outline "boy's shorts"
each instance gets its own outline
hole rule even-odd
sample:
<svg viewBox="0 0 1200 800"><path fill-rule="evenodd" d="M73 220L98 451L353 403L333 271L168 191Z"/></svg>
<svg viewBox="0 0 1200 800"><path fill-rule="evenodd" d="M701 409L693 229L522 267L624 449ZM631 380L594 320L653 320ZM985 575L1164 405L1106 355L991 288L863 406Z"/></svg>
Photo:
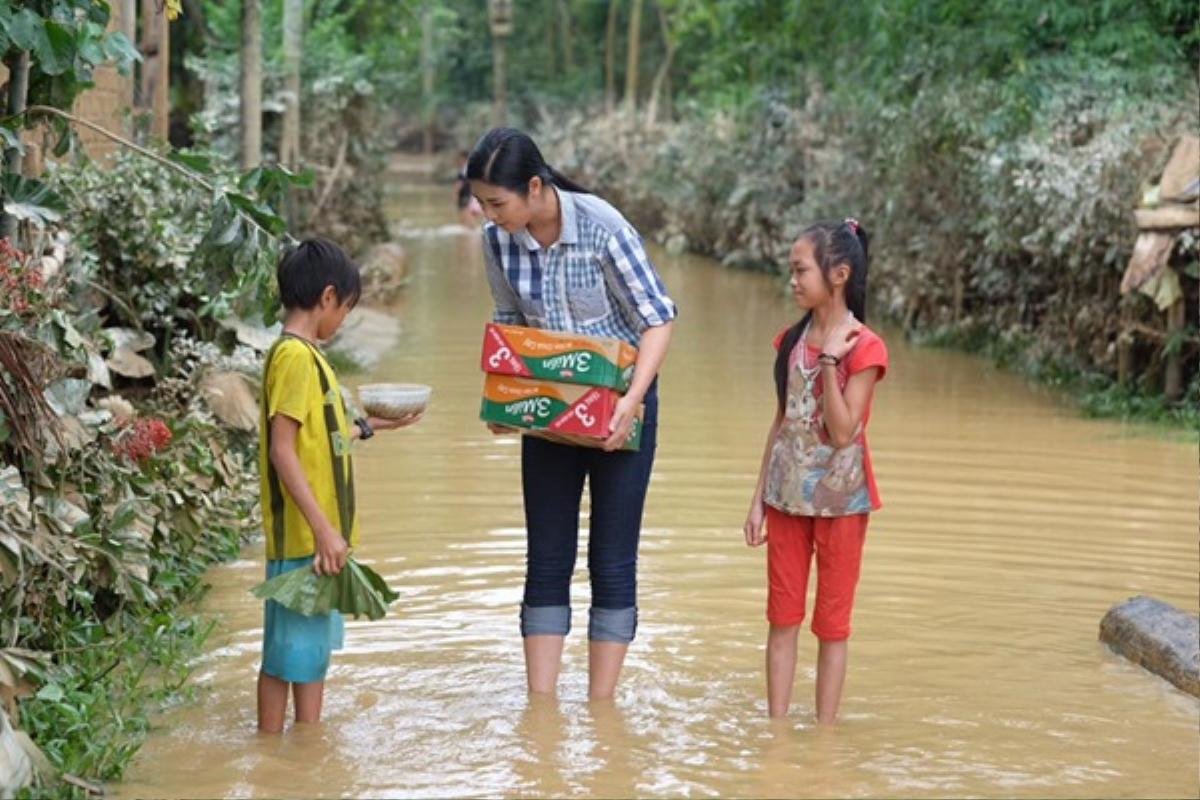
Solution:
<svg viewBox="0 0 1200 800"><path fill-rule="evenodd" d="M811 517L790 515L768 506L766 512L768 555L768 595L767 618L772 625L781 626L799 625L806 617L806 594L812 557L815 550L817 565L817 586L811 630L822 641L835 641L849 638L854 595L860 572L862 555L869 515L863 514L840 517Z"/></svg>
<svg viewBox="0 0 1200 800"><path fill-rule="evenodd" d="M266 600L264 611L264 624L262 672L288 682L299 683L319 682L324 680L330 662L331 652L343 648L344 622L341 614L335 611L327 615L305 616L286 608L273 600ZM313 556L303 558L267 560L267 579L297 568L311 568Z"/></svg>

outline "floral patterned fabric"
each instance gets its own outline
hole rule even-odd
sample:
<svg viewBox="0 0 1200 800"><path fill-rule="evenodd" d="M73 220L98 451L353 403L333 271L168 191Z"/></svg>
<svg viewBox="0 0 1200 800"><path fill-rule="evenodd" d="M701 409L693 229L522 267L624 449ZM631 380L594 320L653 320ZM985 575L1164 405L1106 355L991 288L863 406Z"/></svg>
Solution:
<svg viewBox="0 0 1200 800"><path fill-rule="evenodd" d="M871 411L868 405L858 433L851 444L838 450L831 443L822 415L823 377L817 360L821 347L806 342L802 335L789 357L787 396L783 419L769 458L764 500L771 507L795 516L834 517L878 511L881 503L872 468L866 433ZM880 381L889 367L886 345L879 336L864 326L857 342L837 368L838 384L843 389L851 376L866 369L877 368ZM779 349L785 331L776 336L775 347Z"/></svg>

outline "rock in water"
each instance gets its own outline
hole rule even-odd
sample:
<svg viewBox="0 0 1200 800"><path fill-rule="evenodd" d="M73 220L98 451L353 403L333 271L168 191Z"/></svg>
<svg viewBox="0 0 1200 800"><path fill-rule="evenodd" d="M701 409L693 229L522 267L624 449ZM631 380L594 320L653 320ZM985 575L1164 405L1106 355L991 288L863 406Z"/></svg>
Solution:
<svg viewBox="0 0 1200 800"><path fill-rule="evenodd" d="M407 255L405 248L397 242L385 242L374 246L361 258L361 267L363 286L363 295L373 303L383 303L393 298L404 284L408 276Z"/></svg>
<svg viewBox="0 0 1200 800"><path fill-rule="evenodd" d="M689 243L686 234L678 232L669 236L665 241L664 246L668 254L672 256L678 256L683 254L688 251Z"/></svg>
<svg viewBox="0 0 1200 800"><path fill-rule="evenodd" d="M383 355L396 346L399 340L401 328L398 318L389 313L359 306L348 315L335 337L327 346L327 350L340 353L364 369L371 369L376 365Z"/></svg>
<svg viewBox="0 0 1200 800"><path fill-rule="evenodd" d="M226 425L239 430L252 431L258 427L259 413L257 393L247 377L238 372L225 371L221 372L209 372L202 380L200 386L210 409L217 418Z"/></svg>
<svg viewBox="0 0 1200 800"><path fill-rule="evenodd" d="M1117 653L1162 677L1189 694L1200 697L1200 619L1166 603L1147 596L1138 596L1116 605L1107 612L1100 624L1100 639Z"/></svg>

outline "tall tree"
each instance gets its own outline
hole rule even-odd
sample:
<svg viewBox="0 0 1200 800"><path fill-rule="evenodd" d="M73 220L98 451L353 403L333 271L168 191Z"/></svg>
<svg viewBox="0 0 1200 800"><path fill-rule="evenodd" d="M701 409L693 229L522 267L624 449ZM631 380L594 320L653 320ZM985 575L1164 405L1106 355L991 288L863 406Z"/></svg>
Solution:
<svg viewBox="0 0 1200 800"><path fill-rule="evenodd" d="M305 0L283 0L283 57L285 77L285 101L280 148L280 163L289 168L295 168L300 160L301 96L301 73Z"/></svg>
<svg viewBox="0 0 1200 800"><path fill-rule="evenodd" d="M489 20L492 37L493 77L493 124L499 126L507 124L507 38L512 34L513 22L512 17L513 5L511 0L488 0Z"/></svg>
<svg viewBox="0 0 1200 800"><path fill-rule="evenodd" d="M642 12L643 0L633 0L628 28L627 47L627 62L625 96L626 111L631 120L636 116L639 77L638 73L640 49L640 27Z"/></svg>
<svg viewBox="0 0 1200 800"><path fill-rule="evenodd" d="M420 62L422 78L423 151L428 155L434 152L434 127L436 116L435 95L436 66L434 58L434 4L430 0L426 0L422 8L421 22L422 30Z"/></svg>
<svg viewBox="0 0 1200 800"><path fill-rule="evenodd" d="M646 112L646 124L649 128L656 124L659 114L659 107L660 99L665 99L669 90L667 88L669 76L675 55L676 45L668 14L663 4L657 4L664 50L663 59L654 77Z"/></svg>
<svg viewBox="0 0 1200 800"><path fill-rule="evenodd" d="M547 75L558 75L559 64L558 59L558 45L556 33L557 0L543 0L540 18L543 24L545 55L546 61L544 68Z"/></svg>
<svg viewBox="0 0 1200 800"><path fill-rule="evenodd" d="M168 140L170 103L169 92L170 34L166 6L156 0L142 0L142 26L141 49L143 57L141 96L142 105L152 111L152 137L164 142Z"/></svg>
<svg viewBox="0 0 1200 800"><path fill-rule="evenodd" d="M8 91L6 110L9 116L15 116L24 113L27 104L28 88L31 66L30 50L13 50L9 51L9 56L4 62L9 74ZM3 172L19 176L23 163L23 157L19 147L12 147L5 152L3 162ZM17 220L15 216L4 213L4 206L0 203L0 238L14 239L17 228ZM12 133L12 138L17 138L20 133Z"/></svg>
<svg viewBox="0 0 1200 800"><path fill-rule="evenodd" d="M616 46L616 33L619 4L619 0L609 0L605 36L605 111L611 114L615 110L616 98L615 76Z"/></svg>
<svg viewBox="0 0 1200 800"><path fill-rule="evenodd" d="M137 27L137 16L138 0L120 0L121 6L121 31L130 42L136 41Z"/></svg>
<svg viewBox="0 0 1200 800"><path fill-rule="evenodd" d="M507 124L507 76L506 37L493 36L493 123L498 126Z"/></svg>
<svg viewBox="0 0 1200 800"><path fill-rule="evenodd" d="M564 76L569 77L574 70L574 61L571 8L569 0L557 0L560 39L562 50L562 64Z"/></svg>
<svg viewBox="0 0 1200 800"><path fill-rule="evenodd" d="M262 34L262 11L261 0L242 0L240 115L241 129L241 165L243 169L251 169L260 165L262 148L262 91L263 69Z"/></svg>

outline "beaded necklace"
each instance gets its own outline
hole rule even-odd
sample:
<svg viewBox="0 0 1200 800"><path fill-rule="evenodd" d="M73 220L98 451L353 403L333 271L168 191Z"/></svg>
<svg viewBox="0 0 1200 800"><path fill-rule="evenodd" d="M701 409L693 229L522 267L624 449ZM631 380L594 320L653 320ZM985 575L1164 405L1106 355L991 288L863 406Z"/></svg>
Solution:
<svg viewBox="0 0 1200 800"><path fill-rule="evenodd" d="M811 367L807 366L808 354L807 338L811 323L804 330L801 335L799 343L800 351L800 356L796 363L797 368L806 384L811 385L815 376L819 371L821 366L819 360Z"/></svg>
<svg viewBox="0 0 1200 800"><path fill-rule="evenodd" d="M812 324L810 320L809 325L805 326L799 341L799 347L801 348L800 357L797 361L797 368L806 382L811 385L813 377L819 372L821 365L818 355L816 363L811 367L807 367L808 355L807 339L809 330ZM849 312L847 318L849 320L854 318L853 312Z"/></svg>

